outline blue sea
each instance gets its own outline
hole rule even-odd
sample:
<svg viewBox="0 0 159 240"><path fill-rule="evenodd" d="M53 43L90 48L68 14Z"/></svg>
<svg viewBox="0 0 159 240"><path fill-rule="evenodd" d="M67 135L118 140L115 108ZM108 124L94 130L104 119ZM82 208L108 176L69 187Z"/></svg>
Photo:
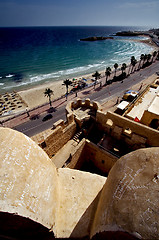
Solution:
<svg viewBox="0 0 159 240"><path fill-rule="evenodd" d="M67 78L74 78L78 76L83 76L94 72L103 70L108 66L113 67L114 63L122 64L123 62L128 63L132 55L139 59L141 54L147 54L153 51L153 48L143 43L132 41L130 39L137 39L137 37L128 38L116 37L112 40L111 39L103 41L89 42L81 41L79 39L94 36L113 36L117 31L134 30L149 30L145 28L125 27L23 27L19 27L15 28L0 28L0 93L7 92L14 90L17 91L24 88L29 88L33 86L52 81L64 80Z"/></svg>

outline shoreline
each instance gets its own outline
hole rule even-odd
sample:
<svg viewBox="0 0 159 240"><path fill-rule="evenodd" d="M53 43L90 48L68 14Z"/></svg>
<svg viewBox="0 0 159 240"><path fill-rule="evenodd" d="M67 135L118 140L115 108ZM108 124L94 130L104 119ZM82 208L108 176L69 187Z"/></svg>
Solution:
<svg viewBox="0 0 159 240"><path fill-rule="evenodd" d="M27 105L27 109L29 110L44 104L47 103L48 103L48 99L45 95L44 97L44 92L46 88L50 88L54 93L51 98L52 101L66 94L66 88L63 84L63 80L59 80L51 82L52 81L51 79L47 82L33 86L28 87L30 88L25 88L25 86L22 90L18 90L17 92ZM149 39L142 40L144 39L136 39L132 40L128 39L128 41L135 41L150 45L154 49L153 51L157 50L159 49L149 36L145 36ZM77 79L84 78L88 79L89 83L91 82L92 75L94 72L93 73L82 76L74 77ZM105 77L105 69L99 71L101 75L101 78ZM122 64L121 62L118 67L117 74L121 71L120 68ZM129 68L130 62L127 63L127 69ZM112 69L112 74L114 73L114 69ZM72 86L68 88L70 89L69 90L73 87ZM18 113L18 111L15 111L15 113ZM126 40L125 37L124 40Z"/></svg>
<svg viewBox="0 0 159 240"><path fill-rule="evenodd" d="M47 82L49 83L45 83L34 86L29 89L18 91L18 93L24 100L28 105L28 109L30 109L43 104L47 103L48 101L47 97L44 97L43 91L44 92L46 88L51 88L49 89L53 90L54 94L52 97L52 100L54 100L66 94L66 88L63 84L62 86L63 80L60 80L52 82L51 81L51 80ZM149 45L154 48L154 51L158 49L159 49L155 44L149 36L148 39L142 40L131 40L133 41L142 42ZM85 78L91 81L92 75L93 73L89 74L87 74L83 76L80 76L76 77L76 79ZM105 77L105 69L104 69L100 71L101 77L101 78ZM117 73L119 73L121 70L120 71L121 63L118 67ZM129 68L130 62L125 64L127 64L127 69ZM112 75L114 71L114 69L113 68ZM69 87L69 91L71 88L73 87Z"/></svg>

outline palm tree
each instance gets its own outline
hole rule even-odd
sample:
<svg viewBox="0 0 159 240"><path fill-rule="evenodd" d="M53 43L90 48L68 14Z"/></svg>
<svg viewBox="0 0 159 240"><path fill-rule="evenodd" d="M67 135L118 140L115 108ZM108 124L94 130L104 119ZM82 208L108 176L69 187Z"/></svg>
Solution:
<svg viewBox="0 0 159 240"><path fill-rule="evenodd" d="M148 64L150 60L152 55L150 54L148 54L147 58L147 62Z"/></svg>
<svg viewBox="0 0 159 240"><path fill-rule="evenodd" d="M111 74L111 69L112 68L108 67L107 66L105 74L106 76L106 83L107 85L107 80L108 78Z"/></svg>
<svg viewBox="0 0 159 240"><path fill-rule="evenodd" d="M141 54L140 59L140 60L138 68L139 70L141 66L141 63L144 59L144 54Z"/></svg>
<svg viewBox="0 0 159 240"><path fill-rule="evenodd" d="M135 62L135 57L133 55L131 58L131 67L132 65L131 74L133 70L134 60Z"/></svg>
<svg viewBox="0 0 159 240"><path fill-rule="evenodd" d="M49 88L46 88L44 94L45 96L49 97L49 101L50 107L52 106L51 101L51 95L53 95L53 91Z"/></svg>
<svg viewBox="0 0 159 240"><path fill-rule="evenodd" d="M95 81L94 88L95 88L96 83L99 78L100 78L101 74L97 71L91 76L94 77L95 77Z"/></svg>
<svg viewBox="0 0 159 240"><path fill-rule="evenodd" d="M73 84L71 83L73 82L68 79L67 79L65 80L64 80L62 85L65 85L66 87L66 97L68 94L68 89L69 85Z"/></svg>
<svg viewBox="0 0 159 240"><path fill-rule="evenodd" d="M116 62L114 65L115 70L114 77L116 77L116 73L118 66L118 64Z"/></svg>
<svg viewBox="0 0 159 240"><path fill-rule="evenodd" d="M131 73L132 73L134 69L135 72L135 66L137 62L137 61L133 55L131 58L131 62L132 68Z"/></svg>
<svg viewBox="0 0 159 240"><path fill-rule="evenodd" d="M152 55L152 63L157 54L157 51L154 51Z"/></svg>
<svg viewBox="0 0 159 240"><path fill-rule="evenodd" d="M145 54L144 57L144 63L145 65L145 61L147 60L147 54Z"/></svg>
<svg viewBox="0 0 159 240"><path fill-rule="evenodd" d="M126 63L123 63L121 68L122 72L122 76L124 72L127 67Z"/></svg>

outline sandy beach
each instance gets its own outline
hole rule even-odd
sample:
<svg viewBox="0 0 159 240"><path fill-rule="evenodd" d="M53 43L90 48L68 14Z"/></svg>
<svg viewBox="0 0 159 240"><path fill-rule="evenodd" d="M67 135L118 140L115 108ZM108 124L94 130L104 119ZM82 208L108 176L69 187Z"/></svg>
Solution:
<svg viewBox="0 0 159 240"><path fill-rule="evenodd" d="M49 83L39 85L30 89L25 90L17 92L19 93L19 94L22 98L27 104L28 105L28 109L31 109L39 105L41 105L47 102L48 102L48 100L47 96L44 95L44 92L46 88L50 88L53 92L53 94L51 98L51 100L57 99L58 98L66 93L66 88L63 84L62 86L63 81L59 81L55 82Z"/></svg>
<svg viewBox="0 0 159 240"><path fill-rule="evenodd" d="M17 92L17 93L21 98L24 101L25 105L20 109L15 109L14 112L15 113L19 112L19 110L22 111L30 110L38 106L48 103L48 97L44 95L44 92L46 88L50 88L53 92L53 94L51 97L51 99L52 101L66 94L66 86L64 85L62 80L60 81L54 81L52 82L50 81L47 83L36 86L29 89L25 89ZM131 40L134 41L140 41L150 45L154 48L154 51L158 49L154 43L152 42L151 38L149 38L145 40ZM92 75L94 73L87 75L80 77L82 76L77 77L77 79L79 79L83 77L87 79L88 79L87 83L93 82L91 81ZM105 82L105 69L102 70L104 71L100 71L101 77L100 82L101 80L103 85ZM120 69L121 66L118 66L117 75L121 72ZM114 73L113 74L114 69L112 69L112 76L111 74L110 78L112 77ZM72 86L69 86L69 91L71 90ZM127 66L127 72L128 70L129 66L128 68ZM127 65L128 67L128 63L126 63Z"/></svg>
<svg viewBox="0 0 159 240"><path fill-rule="evenodd" d="M28 109L31 109L39 105L41 105L47 102L48 102L48 100L46 96L44 96L44 92L46 88L50 88L53 91L52 100L56 99L66 94L66 88L63 84L62 86L63 80L55 82L50 82L33 87L30 89L25 90L17 92L19 93L19 94L26 103L28 105ZM154 51L157 51L158 49L156 45L152 40L150 37L146 36L148 38L144 40L131 40L134 41L142 42L149 45L151 45L154 49ZM87 79L91 79L93 73L85 76L83 76L83 77ZM102 77L103 76L105 75L105 69L102 70L104 71L100 71ZM121 65L117 67L120 69ZM71 88L73 87L69 87L69 91ZM126 63L127 65L131 63ZM78 79L82 76L79 77L76 78ZM114 71L114 69L111 70ZM119 73L120 70L118 70Z"/></svg>

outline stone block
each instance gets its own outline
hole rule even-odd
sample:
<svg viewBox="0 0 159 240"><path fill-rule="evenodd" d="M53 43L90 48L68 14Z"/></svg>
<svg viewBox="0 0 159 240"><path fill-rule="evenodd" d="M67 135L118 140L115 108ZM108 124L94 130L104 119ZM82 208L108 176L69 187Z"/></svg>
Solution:
<svg viewBox="0 0 159 240"><path fill-rule="evenodd" d="M136 143L139 144L145 144L147 140L148 139L134 133L132 135L131 141L132 139L132 142L136 144Z"/></svg>
<svg viewBox="0 0 159 240"><path fill-rule="evenodd" d="M88 97L85 101L85 106L89 108L90 106L90 99Z"/></svg>
<svg viewBox="0 0 159 240"><path fill-rule="evenodd" d="M118 139L120 139L122 132L122 128L117 126L116 125L112 131L113 138L114 137Z"/></svg>

